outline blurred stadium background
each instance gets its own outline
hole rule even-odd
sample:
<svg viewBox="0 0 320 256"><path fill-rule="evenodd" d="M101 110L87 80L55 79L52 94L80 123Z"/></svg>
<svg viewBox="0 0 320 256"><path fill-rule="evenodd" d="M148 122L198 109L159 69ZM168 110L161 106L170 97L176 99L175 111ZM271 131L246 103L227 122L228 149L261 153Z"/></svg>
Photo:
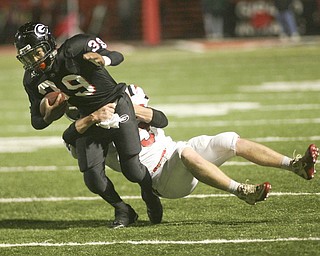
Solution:
<svg viewBox="0 0 320 256"><path fill-rule="evenodd" d="M0 0L0 44L12 44L14 33L20 25L30 20L42 22L49 25L54 32L55 36L62 40L80 31L96 34L108 41L142 41L146 44L152 45L159 44L164 40L205 38L201 4L201 0L89 0L8 0ZM274 37L278 35L279 27L276 18L276 11L273 0L226 0L227 6L224 12L224 38ZM294 0L293 7L298 25L299 32L303 36L312 36L320 34L320 0Z"/></svg>

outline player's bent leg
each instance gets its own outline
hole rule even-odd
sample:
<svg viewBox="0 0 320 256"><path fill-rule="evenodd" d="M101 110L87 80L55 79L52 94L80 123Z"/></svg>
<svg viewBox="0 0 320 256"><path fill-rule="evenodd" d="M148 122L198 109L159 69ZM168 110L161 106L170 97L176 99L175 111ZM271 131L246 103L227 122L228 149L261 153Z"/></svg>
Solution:
<svg viewBox="0 0 320 256"><path fill-rule="evenodd" d="M193 138L188 141L188 145L189 145L200 155L205 159L210 162L217 166L221 165L236 155L235 153L236 143L239 137L238 133L232 132L224 132L218 134L214 136L201 135Z"/></svg>
<svg viewBox="0 0 320 256"><path fill-rule="evenodd" d="M152 178L152 182L155 193L160 196L164 198L176 199L185 197L191 194L194 190L198 183L198 181L190 171L186 167L181 160L180 152L188 145L184 142L178 142L177 147L172 154L164 164L163 166L158 169L156 173L153 173Z"/></svg>
<svg viewBox="0 0 320 256"><path fill-rule="evenodd" d="M261 144L244 139L239 138L237 142L236 149L236 154L250 161L259 165L264 166L286 169L292 171L301 177L308 180L313 179L314 175L316 172L315 166L317 159L319 155L319 151L318 147L314 144L310 144L304 155L302 156L298 154L292 159L285 156Z"/></svg>
<svg viewBox="0 0 320 256"><path fill-rule="evenodd" d="M117 192L116 192L113 184L110 179L105 176L104 173L104 169L102 172L99 170L89 170L83 173L83 175L85 184L92 193L100 195L104 200L111 204L113 204L122 201L120 197Z"/></svg>
<svg viewBox="0 0 320 256"><path fill-rule="evenodd" d="M247 184L240 184L235 182L222 172L218 167L204 159L192 149L187 147L181 153L181 158L184 164L197 179L202 182L213 187L226 191L231 192L249 204L254 205L258 202L265 200L268 196L271 187L270 183L266 182L262 184L257 185ZM234 191L230 190L231 183L235 184L235 188Z"/></svg>
<svg viewBox="0 0 320 256"><path fill-rule="evenodd" d="M142 198L146 204L147 208L147 214L151 223L156 224L161 223L163 215L163 208L160 200L158 196L156 196L153 192L152 184L152 180L150 175L147 169L144 165L140 163L138 154L124 159L120 159L120 162L123 173L129 181L135 182L139 184L141 188L141 194ZM126 171L130 169L130 172Z"/></svg>
<svg viewBox="0 0 320 256"><path fill-rule="evenodd" d="M120 116L124 114L128 116L128 119L124 122L120 124L120 129L117 129L113 137L113 141L119 154L120 163L122 172L127 179L140 185L142 197L145 202L147 207L147 211L150 221L155 224L160 223L162 220L163 209L159 198L153 194L152 181L149 173L146 167L140 163L139 156L140 150L141 152L140 139L134 109L130 97L125 93L120 99L119 97L116 111Z"/></svg>
<svg viewBox="0 0 320 256"><path fill-rule="evenodd" d="M91 192L97 194L103 198L107 202L115 208L115 220L111 223L111 228L119 228L128 226L135 223L138 219L138 215L131 206L123 202L119 195L115 190L114 186L110 179L104 175L104 169L103 172L96 170L88 170L83 173L85 183Z"/></svg>
<svg viewBox="0 0 320 256"><path fill-rule="evenodd" d="M83 174L85 184L91 192L99 195L107 202L115 208L115 219L112 224L112 228L124 227L134 223L137 220L138 216L130 206L124 203L118 194L115 190L114 186L110 179L106 176L105 172L104 159L104 145L98 143L90 137L83 137L77 140L76 144L78 160L79 167Z"/></svg>
<svg viewBox="0 0 320 256"><path fill-rule="evenodd" d="M186 167L194 176L196 178L200 181L210 186L226 191L228 191L229 186L231 179L225 174L215 165L211 163L203 158L196 152L190 147L187 147L182 150L181 155L181 159L183 163Z"/></svg>
<svg viewBox="0 0 320 256"><path fill-rule="evenodd" d="M237 140L236 147L236 155L242 157L251 162L259 165L264 166L279 168L281 167L282 160L285 156L261 144L245 139L240 138Z"/></svg>

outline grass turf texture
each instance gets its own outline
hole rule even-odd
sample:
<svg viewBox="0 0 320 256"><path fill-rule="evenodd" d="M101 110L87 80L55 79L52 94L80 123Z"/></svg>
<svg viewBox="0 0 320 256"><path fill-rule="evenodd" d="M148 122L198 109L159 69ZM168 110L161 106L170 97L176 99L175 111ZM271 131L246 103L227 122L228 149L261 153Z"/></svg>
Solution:
<svg viewBox="0 0 320 256"><path fill-rule="evenodd" d="M222 195L221 197L193 198L174 200L162 200L164 208L164 219L161 225L149 225L144 204L141 199L125 199L141 215L136 226L113 231L106 226L113 220L113 209L99 199L79 201L75 200L1 203L0 220L0 244L29 244L29 246L0 247L0 255L213 255L319 255L320 241L288 241L284 238L320 238L319 200L319 176L308 182L288 172L252 165L226 165L221 167L227 174L239 181L244 182L249 178L251 183L269 181L273 187L273 193L267 201L251 206L218 190L200 184L193 194ZM289 90L284 92L268 91L243 91L244 86L259 86L267 82L299 82L319 80L319 62L320 46L301 45L294 47L278 47L246 50L211 51L196 53L178 50L170 47L144 48L125 54L125 62L119 66L109 68L111 74L120 82L134 83L143 87L151 99L150 105L186 103L191 105L200 103L249 102L259 104L260 109L234 110L218 116L177 117L169 114L169 126L165 131L176 140L184 140L200 134L214 134L224 131L236 131L243 137L251 139L275 138L289 138L285 141L275 139L263 143L290 157L294 149L303 154L310 142L320 143L310 138L319 135L319 124L317 120L319 111L319 90ZM94 197L83 184L81 173L75 170L68 170L67 165L76 168L76 162L68 154L64 147L47 147L33 152L0 153L1 168L12 167L11 171L0 171L0 198L53 198ZM69 123L64 117L43 131L34 131L30 125L27 97L21 84L23 70L13 55L8 53L2 55L0 62L0 93L2 120L0 135L0 143L7 137L59 136ZM110 176L120 194L126 196L139 196L138 186L127 182L122 175L108 170ZM29 171L18 171L28 166L56 166L58 170L52 171ZM55 246L30 246L30 243L49 243ZM159 241L163 244L145 244L141 241ZM190 243L205 240L217 241L213 243ZM182 241L186 243L164 243L164 241ZM304 195L275 193L301 193L309 193ZM235 158L231 161L242 162L240 158ZM125 242L135 240L138 244ZM222 238L226 243L217 243Z"/></svg>

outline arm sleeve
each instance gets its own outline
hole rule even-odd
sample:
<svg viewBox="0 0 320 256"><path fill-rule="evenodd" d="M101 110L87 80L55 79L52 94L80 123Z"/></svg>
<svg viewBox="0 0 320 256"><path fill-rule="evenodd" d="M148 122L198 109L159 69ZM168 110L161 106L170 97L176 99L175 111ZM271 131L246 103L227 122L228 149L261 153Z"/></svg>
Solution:
<svg viewBox="0 0 320 256"><path fill-rule="evenodd" d="M73 58L81 54L81 55L87 52L96 52L103 56L104 56L108 57L111 61L111 62L110 66L114 66L118 65L124 60L124 56L119 52L115 51L111 51L107 49L107 44L97 37L93 35L85 34L78 34L69 39L68 38L65 42L65 56L68 58Z"/></svg>
<svg viewBox="0 0 320 256"><path fill-rule="evenodd" d="M37 95L35 91L28 88L38 87L36 86L38 85L32 82L31 82L29 86L28 82L24 81L24 87L29 99L30 105L31 124L33 128L37 130L41 130L49 126L51 124L46 123L41 115L39 107L41 100L43 96L41 96Z"/></svg>
<svg viewBox="0 0 320 256"><path fill-rule="evenodd" d="M31 112L31 124L33 128L37 130L41 130L49 126L51 124L49 124L44 121L42 116L41 115L37 115L33 114L32 106L31 108L30 106Z"/></svg>
<svg viewBox="0 0 320 256"><path fill-rule="evenodd" d="M167 126L168 124L168 120L165 114L162 112L158 110L151 108L153 112L153 114L151 122L149 124L157 128L163 128Z"/></svg>
<svg viewBox="0 0 320 256"><path fill-rule="evenodd" d="M117 51L111 51L107 49L107 44L103 42L104 41L100 39L98 40L96 39L98 38L90 36L91 40L94 38L100 47L100 48L96 50L96 52L103 56L104 56L108 57L111 61L111 62L110 66L114 66L118 65L124 61L124 57L123 54ZM89 45L86 50L89 51L94 51Z"/></svg>
<svg viewBox="0 0 320 256"><path fill-rule="evenodd" d="M65 143L68 144L69 144L75 147L76 140L80 137L81 137L81 134L77 131L75 126L75 122L73 122L64 132L62 137Z"/></svg>
<svg viewBox="0 0 320 256"><path fill-rule="evenodd" d="M101 53L99 53L103 56L104 56L108 57L111 61L111 62L110 66L114 66L119 65L122 61L123 63L124 57L120 52L114 51L110 51L104 50L108 52L106 55Z"/></svg>

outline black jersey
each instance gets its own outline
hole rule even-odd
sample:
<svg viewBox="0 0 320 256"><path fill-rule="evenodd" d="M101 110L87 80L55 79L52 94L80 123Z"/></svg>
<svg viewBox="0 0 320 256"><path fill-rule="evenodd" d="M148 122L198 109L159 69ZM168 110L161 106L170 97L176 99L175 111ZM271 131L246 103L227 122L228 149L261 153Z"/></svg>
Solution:
<svg viewBox="0 0 320 256"><path fill-rule="evenodd" d="M97 66L89 61L83 59L83 54L87 52L96 52L104 56L108 56L111 60L111 65L117 65L123 61L123 57L121 53L107 50L106 44L100 39L91 35L81 34L73 37L65 41L58 50L53 66L48 73L40 74L26 71L24 78L24 85L31 104L31 109L32 125L37 129L45 128L47 125L43 120L39 111L39 104L44 95L48 92L54 90L60 90L69 96L69 103L77 107L82 115L88 115L108 103L113 102L123 94L126 88L125 84L118 84L104 67Z"/></svg>

